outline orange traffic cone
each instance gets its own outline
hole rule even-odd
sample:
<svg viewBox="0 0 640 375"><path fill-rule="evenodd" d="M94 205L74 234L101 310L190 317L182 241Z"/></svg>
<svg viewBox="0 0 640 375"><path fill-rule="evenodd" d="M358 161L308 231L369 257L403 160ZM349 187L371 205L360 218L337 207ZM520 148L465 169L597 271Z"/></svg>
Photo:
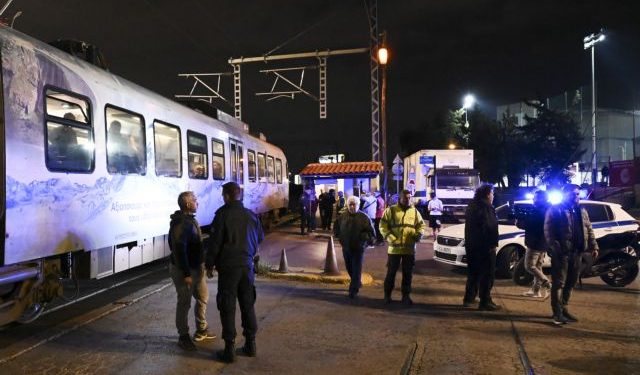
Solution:
<svg viewBox="0 0 640 375"><path fill-rule="evenodd" d="M279 267L278 272L283 273L287 273L289 272L288 268L288 264L286 254L286 250L283 248L281 252L281 256L280 263Z"/></svg>
<svg viewBox="0 0 640 375"><path fill-rule="evenodd" d="M330 236L328 241L324 273L328 275L339 275L339 274L334 246L333 236Z"/></svg>

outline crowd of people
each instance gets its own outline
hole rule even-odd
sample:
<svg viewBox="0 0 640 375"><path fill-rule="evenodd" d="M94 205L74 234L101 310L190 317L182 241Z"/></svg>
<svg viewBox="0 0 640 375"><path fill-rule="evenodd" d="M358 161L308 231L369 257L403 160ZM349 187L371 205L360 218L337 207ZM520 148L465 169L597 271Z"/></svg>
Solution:
<svg viewBox="0 0 640 375"><path fill-rule="evenodd" d="M348 273L351 278L348 297L355 298L359 290L365 249L369 246L387 241L387 272L384 283L384 304L391 304L397 270L402 266L401 303L412 306L411 287L416 245L426 232L424 216L428 214L428 221L435 241L442 225L443 203L432 193L429 203L419 200L415 206L410 204L411 192L404 189L399 195L397 204L385 207L383 195L376 193L381 202L368 193L363 193L359 202L355 195L347 199L347 209L337 217L334 233L341 243ZM516 225L525 231L525 268L534 278L531 289L522 294L527 297L545 299L550 293L554 324L561 325L578 320L569 310L568 306L572 291L578 279L580 262L584 253L596 259L598 248L587 212L579 206L579 186L569 184L564 187L564 198L562 204L550 207L545 191L535 192L532 209L525 216L518 218ZM494 194L492 185L486 184L478 188L465 213L465 229L464 240L467 259L467 278L463 300L463 307L468 308L477 305L479 310L494 311L502 309L492 300L491 293L494 282L499 235L497 218L493 203ZM542 271L542 264L547 253L551 257L552 271L552 282Z"/></svg>
<svg viewBox="0 0 640 375"><path fill-rule="evenodd" d="M254 306L256 297L254 268L258 247L264 236L259 218L242 204L242 190L236 182L223 184L222 194L225 204L217 210L211 226L210 239L205 249L202 232L195 216L198 206L197 198L191 190L181 193L178 198L179 209L170 218L169 244L171 251L170 273L177 295L175 322L179 336L178 345L185 350L196 350L194 342L216 338L209 330L205 314L209 297L205 276L212 279L214 268L219 273L216 302L220 315L225 348L216 354L223 362L233 362L236 356L235 345L236 331L235 324L236 300L240 306L244 340L241 351L248 356L257 356L255 337L258 329ZM301 199L301 233L315 231L315 212L320 206L322 229L333 230L341 245L345 264L350 280L348 296L356 299L360 289L365 249L373 245L387 242L387 271L384 283L384 304L391 304L397 270L402 269L401 304L412 306L411 288L417 245L425 234L426 227L420 205L410 204L411 193L408 189L400 192L397 203L386 207L383 192L365 192L359 197L353 195L345 199L344 194L332 189L316 198L314 192L305 192ZM545 192L536 192L532 211L517 220L517 225L525 230L526 268L535 278L531 289L523 294L528 297L543 298L550 293L554 324L560 325L579 320L568 309L571 293L578 279L580 260L585 252L597 258L598 248L587 212L579 206L579 186L567 185L564 189L564 201L561 205L549 206ZM474 307L479 296L478 309L488 311L501 309L491 298L499 234L496 214L492 204L494 194L492 185L482 185L476 191L473 201L468 205L465 216L465 247L468 264L467 278L462 307ZM434 194L427 206L429 221L435 239L441 225L442 203ZM540 268L546 252L551 255L552 277L551 283ZM192 297L196 301L194 311L196 331L192 337L189 333L188 317ZM337 213L333 224L334 206Z"/></svg>

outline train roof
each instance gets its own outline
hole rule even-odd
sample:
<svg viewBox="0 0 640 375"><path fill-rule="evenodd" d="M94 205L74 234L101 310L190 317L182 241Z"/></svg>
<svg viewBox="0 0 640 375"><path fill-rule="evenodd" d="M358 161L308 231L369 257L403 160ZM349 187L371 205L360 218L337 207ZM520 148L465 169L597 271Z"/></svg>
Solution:
<svg viewBox="0 0 640 375"><path fill-rule="evenodd" d="M101 68L28 35L14 29L4 27L0 27L0 38L3 44L8 40L24 43L26 47L74 65L81 69L85 70L88 74L97 76L102 79L101 83L119 86L152 100L158 103L179 111L183 110L188 111L192 115L201 116L204 123L212 124L212 120L217 121L231 133L239 131L259 142L263 142L268 143L256 136L249 133L245 123L222 111L217 111L228 116L218 114L211 116L182 103L165 97L157 93ZM282 151L277 145L269 144L275 147Z"/></svg>

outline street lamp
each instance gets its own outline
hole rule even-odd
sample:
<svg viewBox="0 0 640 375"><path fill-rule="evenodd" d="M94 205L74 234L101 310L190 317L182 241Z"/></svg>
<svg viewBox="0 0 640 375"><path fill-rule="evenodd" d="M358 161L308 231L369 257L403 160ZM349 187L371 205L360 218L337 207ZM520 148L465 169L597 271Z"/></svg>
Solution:
<svg viewBox="0 0 640 375"><path fill-rule="evenodd" d="M449 149L452 150L456 148L456 145L454 143L450 143L448 146Z"/></svg>
<svg viewBox="0 0 640 375"><path fill-rule="evenodd" d="M465 125L464 125L467 129L469 126L468 117L467 113L470 108L472 108L475 103L475 98L472 94L468 94L464 97L463 102L463 108L465 111Z"/></svg>
<svg viewBox="0 0 640 375"><path fill-rule="evenodd" d="M386 31L381 34L381 42L377 52L378 62L382 67L382 77L381 100L381 136L382 140L381 145L383 168L383 189L386 194L387 190L387 136L386 96L386 67L390 53L386 47Z"/></svg>
<svg viewBox="0 0 640 375"><path fill-rule="evenodd" d="M585 37L583 40L585 50L591 49L592 91L592 147L593 151L592 156L592 184L595 189L597 182L597 168L596 145L596 103L595 80L595 69L594 56L595 44L604 40L605 38L604 31L602 28L599 33L595 34L593 33Z"/></svg>

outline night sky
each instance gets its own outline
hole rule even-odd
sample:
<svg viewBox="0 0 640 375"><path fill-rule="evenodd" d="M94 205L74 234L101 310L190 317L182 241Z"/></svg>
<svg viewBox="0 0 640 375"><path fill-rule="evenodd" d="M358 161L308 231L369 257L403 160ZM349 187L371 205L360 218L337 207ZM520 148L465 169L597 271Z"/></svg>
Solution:
<svg viewBox="0 0 640 375"><path fill-rule="evenodd" d="M491 117L495 117L495 106L532 98L552 96L590 83L590 54L582 46L583 37L604 27L608 40L596 46L596 78L599 83L599 102L601 106L625 109L640 108L640 1L616 1L396 0L378 0L379 28L387 30L391 59L388 68L389 159L399 151L397 139L402 129L420 128L440 111L459 108L464 94L473 92L479 101L479 109ZM101 47L112 72L168 97L188 92L193 82L177 77L178 73L232 72L228 58L261 56L279 46L275 54L368 47L368 24L363 0L318 1L296 0L267 1L147 0L15 0L3 16L10 18L18 11L24 12L15 22L16 29L44 41L75 38ZM254 96L255 92L269 90L273 82L257 70L317 64L314 59L243 65L243 121L249 123L252 132L263 132L269 141L283 148L288 157L291 170L295 173L322 154L346 152L349 161L371 160L370 88L368 56L363 54L328 58L328 119L319 120L317 103L304 95L267 102ZM317 95L317 70L305 72L305 88ZM222 94L233 101L232 78L227 77L222 83ZM233 115L233 107L223 102L215 102L216 106Z"/></svg>

